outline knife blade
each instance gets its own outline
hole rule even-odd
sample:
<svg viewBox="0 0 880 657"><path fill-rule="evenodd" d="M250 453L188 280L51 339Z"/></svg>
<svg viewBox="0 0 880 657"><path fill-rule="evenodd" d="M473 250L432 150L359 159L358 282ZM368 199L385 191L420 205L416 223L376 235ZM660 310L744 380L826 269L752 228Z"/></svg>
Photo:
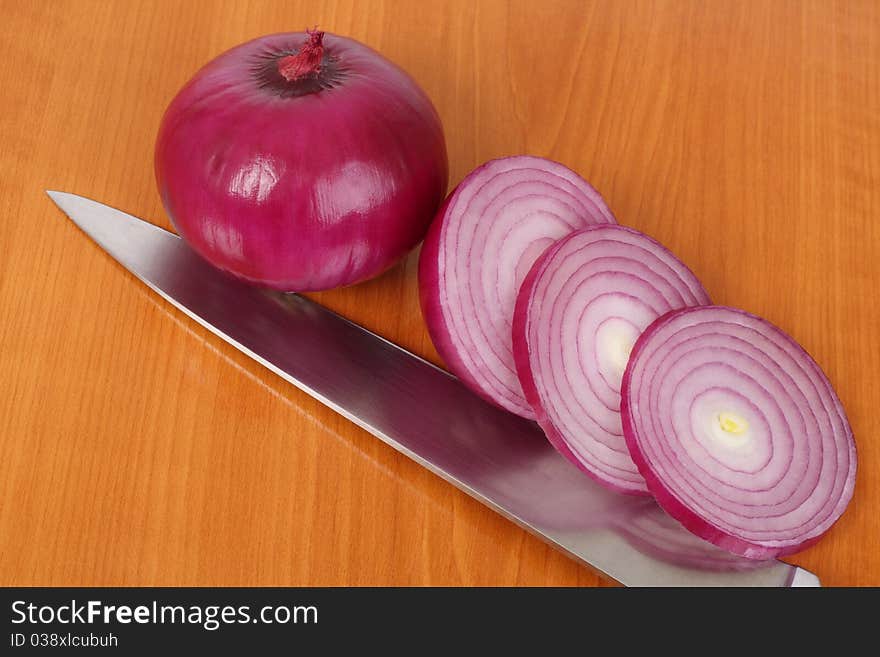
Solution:
<svg viewBox="0 0 880 657"><path fill-rule="evenodd" d="M628 586L818 586L820 580L809 571L778 561L756 562L731 555L695 537L669 519L653 501L615 494L592 482L552 449L536 424L510 414L477 398L449 373L300 295L271 292L239 281L208 264L173 233L93 200L67 192L47 191L52 200L81 229L119 263L176 308L271 371L479 501L605 577Z"/></svg>

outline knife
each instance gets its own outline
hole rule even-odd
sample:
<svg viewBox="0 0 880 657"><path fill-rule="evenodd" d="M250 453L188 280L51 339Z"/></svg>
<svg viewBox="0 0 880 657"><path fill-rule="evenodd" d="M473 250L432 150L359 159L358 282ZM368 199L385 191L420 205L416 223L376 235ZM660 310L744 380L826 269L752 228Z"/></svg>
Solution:
<svg viewBox="0 0 880 657"><path fill-rule="evenodd" d="M454 376L300 295L271 292L235 279L207 263L174 234L109 206L71 193L47 191L52 200L81 229L117 261L176 308L271 371L500 514L605 577L627 586L819 586L819 579L807 570L775 560L760 562L737 557L695 537L669 518L653 501L609 492L581 473L553 449L535 424L488 404L470 392Z"/></svg>

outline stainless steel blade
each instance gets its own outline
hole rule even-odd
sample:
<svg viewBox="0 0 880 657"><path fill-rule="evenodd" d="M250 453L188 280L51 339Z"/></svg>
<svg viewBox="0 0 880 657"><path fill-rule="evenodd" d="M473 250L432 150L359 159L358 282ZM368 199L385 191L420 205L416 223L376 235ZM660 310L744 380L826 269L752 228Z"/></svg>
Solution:
<svg viewBox="0 0 880 657"><path fill-rule="evenodd" d="M625 585L794 586L818 585L818 579L810 572L778 561L760 563L732 557L673 524L652 501L613 494L586 478L550 447L537 426L481 401L446 372L301 296L272 293L243 283L216 270L191 251L178 236L106 205L69 193L49 191L50 197L75 223L127 269L185 314L302 390L483 503L589 567Z"/></svg>

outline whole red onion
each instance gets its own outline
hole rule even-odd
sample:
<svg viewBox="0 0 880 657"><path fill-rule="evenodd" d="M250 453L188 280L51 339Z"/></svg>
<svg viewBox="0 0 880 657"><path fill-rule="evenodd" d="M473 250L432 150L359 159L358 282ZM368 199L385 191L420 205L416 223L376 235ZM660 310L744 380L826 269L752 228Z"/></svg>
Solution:
<svg viewBox="0 0 880 657"><path fill-rule="evenodd" d="M421 240L448 187L448 163L441 122L428 97L405 72L370 48L350 39L320 32L273 34L235 47L204 66L175 97L164 115L157 140L155 158L157 181L165 208L182 237L200 254L215 265L252 282L287 291L312 291L350 284L378 275L397 261Z"/></svg>

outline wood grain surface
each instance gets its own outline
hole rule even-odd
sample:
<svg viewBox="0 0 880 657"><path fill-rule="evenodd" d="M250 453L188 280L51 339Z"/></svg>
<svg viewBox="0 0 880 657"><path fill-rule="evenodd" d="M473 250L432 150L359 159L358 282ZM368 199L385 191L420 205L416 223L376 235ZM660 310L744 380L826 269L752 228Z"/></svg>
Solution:
<svg viewBox="0 0 880 657"><path fill-rule="evenodd" d="M877 2L699 1L337 2L4 0L0 2L0 395L0 585L597 585L598 578L250 361L159 299L80 233L43 194L47 188L75 191L168 227L153 178L153 146L161 115L174 94L201 65L230 46L262 34L316 26L366 42L412 73L435 102L445 125L453 184L488 158L520 152L552 157L579 171L601 191L620 220L663 241L696 271L715 300L763 315L795 336L828 372L848 412L861 457L855 496L845 516L819 544L789 559L819 574L826 585L880 585L880 339L880 6ZM387 274L363 285L310 296L416 353L438 362L417 306L415 254Z"/></svg>

